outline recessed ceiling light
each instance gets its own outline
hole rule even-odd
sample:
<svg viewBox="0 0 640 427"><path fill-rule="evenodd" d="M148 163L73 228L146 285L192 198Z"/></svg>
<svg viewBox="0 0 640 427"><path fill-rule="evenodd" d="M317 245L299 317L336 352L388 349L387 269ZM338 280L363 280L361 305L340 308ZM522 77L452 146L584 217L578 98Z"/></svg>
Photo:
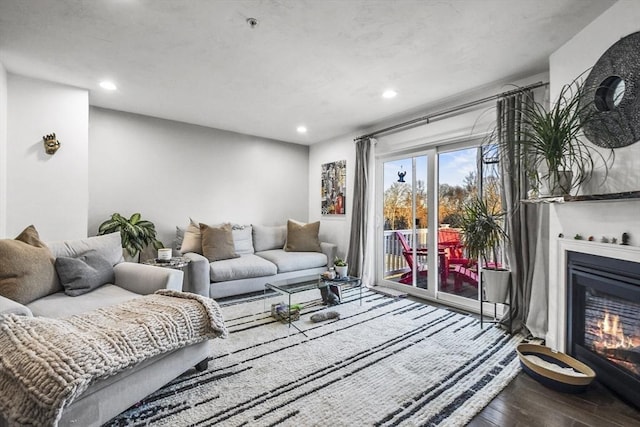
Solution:
<svg viewBox="0 0 640 427"><path fill-rule="evenodd" d="M98 84L103 88L103 89L111 91L115 91L117 89L116 85L112 82L108 81L103 81Z"/></svg>
<svg viewBox="0 0 640 427"><path fill-rule="evenodd" d="M307 132L307 130L306 126L300 125L302 126L298 126L296 130L298 131L296 132L303 134Z"/></svg>
<svg viewBox="0 0 640 427"><path fill-rule="evenodd" d="M384 91L382 95L382 97L386 99L390 99L395 97L397 96L397 92L396 91L392 89L387 89L389 90Z"/></svg>

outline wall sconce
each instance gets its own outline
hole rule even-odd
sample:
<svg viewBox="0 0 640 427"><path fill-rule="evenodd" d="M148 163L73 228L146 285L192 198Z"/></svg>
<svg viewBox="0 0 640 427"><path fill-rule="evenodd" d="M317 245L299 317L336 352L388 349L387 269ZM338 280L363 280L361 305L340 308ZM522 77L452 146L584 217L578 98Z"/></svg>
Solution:
<svg viewBox="0 0 640 427"><path fill-rule="evenodd" d="M51 134L43 136L43 141L46 154L52 155L55 154L60 147L60 143L56 138L55 132Z"/></svg>

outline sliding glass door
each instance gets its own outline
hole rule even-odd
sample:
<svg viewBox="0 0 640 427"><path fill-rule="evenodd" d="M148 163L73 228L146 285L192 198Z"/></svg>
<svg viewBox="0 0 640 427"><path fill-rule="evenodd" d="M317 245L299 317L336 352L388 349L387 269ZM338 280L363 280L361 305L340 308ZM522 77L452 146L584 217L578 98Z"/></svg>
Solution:
<svg viewBox="0 0 640 427"><path fill-rule="evenodd" d="M383 163L383 201L382 205L384 222L383 227L382 277L386 280L405 286L416 288L428 289L428 254L427 233L428 225L427 192L427 155L421 155L390 160Z"/></svg>
<svg viewBox="0 0 640 427"><path fill-rule="evenodd" d="M456 306L477 310L479 306L479 286L480 280L477 260L470 259L465 249L460 227L464 203L471 197L481 194L493 203L500 203L500 192L497 160L492 158L492 150L479 147L479 140L468 143L422 150L412 155L380 160L382 175L382 191L380 195L382 202L378 204L381 214L378 259L380 283L419 296L438 299Z"/></svg>
<svg viewBox="0 0 640 427"><path fill-rule="evenodd" d="M461 220L465 201L477 194L478 190L478 147L471 147L438 153L438 249L444 254L445 264L440 276L439 289L445 299L454 295L452 299L464 304L459 298L469 299L472 304L478 301L478 272L475 261L469 258L465 251L463 235L461 233Z"/></svg>

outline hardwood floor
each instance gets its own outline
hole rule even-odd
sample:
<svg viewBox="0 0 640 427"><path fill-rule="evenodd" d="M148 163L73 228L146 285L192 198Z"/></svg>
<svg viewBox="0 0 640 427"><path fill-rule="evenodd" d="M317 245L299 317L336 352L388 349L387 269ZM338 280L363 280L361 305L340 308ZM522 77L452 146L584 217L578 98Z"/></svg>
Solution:
<svg viewBox="0 0 640 427"><path fill-rule="evenodd" d="M472 427L631 427L640 427L640 411L623 401L603 385L595 381L584 394L569 394L557 392L542 385L521 371L513 381L484 408L467 426ZM458 311L454 309L432 302L409 297L417 301Z"/></svg>
<svg viewBox="0 0 640 427"><path fill-rule="evenodd" d="M520 372L516 378L486 407L467 425L471 427L503 426L516 427L587 427L622 426L627 427L640 426L640 411L623 402L604 386L595 381L586 392L581 394L565 394L550 389L540 384L523 372Z"/></svg>

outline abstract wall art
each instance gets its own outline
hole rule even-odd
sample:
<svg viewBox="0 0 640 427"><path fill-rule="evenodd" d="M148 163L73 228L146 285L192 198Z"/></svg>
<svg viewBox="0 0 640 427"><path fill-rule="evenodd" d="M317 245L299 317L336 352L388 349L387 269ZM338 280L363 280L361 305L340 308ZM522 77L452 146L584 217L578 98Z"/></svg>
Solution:
<svg viewBox="0 0 640 427"><path fill-rule="evenodd" d="M342 160L329 163L322 164L321 177L321 211L322 215L345 215L346 211L346 160Z"/></svg>

